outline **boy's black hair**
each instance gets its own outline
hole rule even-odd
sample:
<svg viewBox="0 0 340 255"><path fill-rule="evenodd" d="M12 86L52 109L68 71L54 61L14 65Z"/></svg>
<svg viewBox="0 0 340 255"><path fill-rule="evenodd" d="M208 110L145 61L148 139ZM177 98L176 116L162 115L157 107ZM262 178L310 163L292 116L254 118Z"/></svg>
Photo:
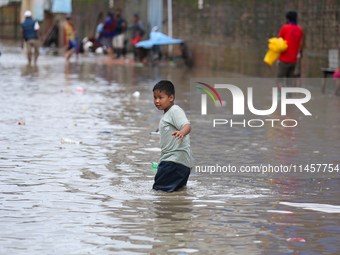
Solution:
<svg viewBox="0 0 340 255"><path fill-rule="evenodd" d="M286 14L286 18L289 19L290 22L297 22L297 13L294 11L290 11Z"/></svg>
<svg viewBox="0 0 340 255"><path fill-rule="evenodd" d="M163 92L169 97L172 95L174 95L175 98L175 90L174 86L170 81L166 80L161 80L154 86L153 91L157 90L161 92Z"/></svg>

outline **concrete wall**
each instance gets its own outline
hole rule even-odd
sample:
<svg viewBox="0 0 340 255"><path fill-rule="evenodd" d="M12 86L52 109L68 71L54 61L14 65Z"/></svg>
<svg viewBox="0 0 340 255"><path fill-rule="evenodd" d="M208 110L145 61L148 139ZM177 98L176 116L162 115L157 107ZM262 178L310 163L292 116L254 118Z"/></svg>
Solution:
<svg viewBox="0 0 340 255"><path fill-rule="evenodd" d="M30 10L32 12L33 16L34 19L34 0L23 0L22 2L21 0L21 5L20 18L20 22L22 22L26 19L25 18L24 14L26 10Z"/></svg>
<svg viewBox="0 0 340 255"><path fill-rule="evenodd" d="M0 40L4 39L15 40L19 40L20 38L20 27L21 29L20 22L20 3L13 2L15 3L10 3L9 5L5 5L0 7Z"/></svg>
<svg viewBox="0 0 340 255"><path fill-rule="evenodd" d="M87 1L81 0L72 0L72 12L73 22L78 34L78 37L80 40L87 36L88 37L95 35L95 30L97 26L100 22L103 22L106 17L107 10L113 11L109 5L109 0L85 0ZM100 15L102 16L102 19L99 19Z"/></svg>
<svg viewBox="0 0 340 255"><path fill-rule="evenodd" d="M340 41L340 1L336 0L247 0L238 1L232 0L204 0L203 10L198 8L198 0L173 0L173 37L187 40L194 54L195 65L260 77L273 77L276 73L276 65L269 66L262 61L267 49L268 44L267 39L277 36L281 26L286 23L285 16L286 11L294 10L298 11L298 22L302 27L306 35L306 41L307 45L302 64L304 77L321 77L320 67L328 67L327 55L328 49L337 48ZM167 0L164 0L163 17L167 20ZM167 21L163 26L163 32L167 35Z"/></svg>

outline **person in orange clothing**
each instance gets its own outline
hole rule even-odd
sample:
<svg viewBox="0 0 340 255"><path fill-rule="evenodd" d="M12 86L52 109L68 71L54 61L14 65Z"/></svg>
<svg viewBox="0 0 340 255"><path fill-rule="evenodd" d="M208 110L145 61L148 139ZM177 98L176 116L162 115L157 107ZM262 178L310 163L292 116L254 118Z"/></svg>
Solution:
<svg viewBox="0 0 340 255"><path fill-rule="evenodd" d="M69 16L66 17L67 22L64 27L64 45L67 52L66 51L65 57L67 61L68 61L72 53L75 52L75 39L76 31L72 23L72 18Z"/></svg>

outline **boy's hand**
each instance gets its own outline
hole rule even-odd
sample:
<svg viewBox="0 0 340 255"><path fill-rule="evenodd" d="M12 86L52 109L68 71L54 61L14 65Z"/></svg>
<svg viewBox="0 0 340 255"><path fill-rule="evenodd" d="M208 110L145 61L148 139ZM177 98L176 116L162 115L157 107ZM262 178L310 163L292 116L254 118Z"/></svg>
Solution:
<svg viewBox="0 0 340 255"><path fill-rule="evenodd" d="M176 131L171 134L175 137L174 138L178 140L179 138L181 142L183 138L183 137L188 134L190 133L191 128L190 124L186 124L180 131Z"/></svg>
<svg viewBox="0 0 340 255"><path fill-rule="evenodd" d="M176 131L171 134L175 137L174 138L178 140L179 138L181 142L184 136L181 132L182 131Z"/></svg>

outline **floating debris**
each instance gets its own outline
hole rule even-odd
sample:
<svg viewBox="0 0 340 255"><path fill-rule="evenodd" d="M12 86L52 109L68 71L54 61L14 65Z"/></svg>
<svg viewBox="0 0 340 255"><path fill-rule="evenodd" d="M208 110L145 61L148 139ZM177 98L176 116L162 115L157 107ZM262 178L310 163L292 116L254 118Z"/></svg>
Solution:
<svg viewBox="0 0 340 255"><path fill-rule="evenodd" d="M135 91L132 95L135 97L139 97L140 96L140 92L139 91Z"/></svg>
<svg viewBox="0 0 340 255"><path fill-rule="evenodd" d="M85 88L78 86L77 88L76 86L76 91L80 92L84 92L87 90Z"/></svg>
<svg viewBox="0 0 340 255"><path fill-rule="evenodd" d="M73 140L66 138L62 138L61 141L62 144L79 144L82 142Z"/></svg>
<svg viewBox="0 0 340 255"><path fill-rule="evenodd" d="M306 240L302 238L289 238L285 240L288 242L306 242Z"/></svg>

